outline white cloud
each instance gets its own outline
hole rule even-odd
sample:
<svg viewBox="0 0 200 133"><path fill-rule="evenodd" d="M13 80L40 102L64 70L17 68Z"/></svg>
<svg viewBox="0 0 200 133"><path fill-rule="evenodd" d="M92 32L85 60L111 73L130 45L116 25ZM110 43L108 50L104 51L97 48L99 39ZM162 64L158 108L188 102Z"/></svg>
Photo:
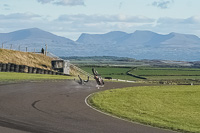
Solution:
<svg viewBox="0 0 200 133"><path fill-rule="evenodd" d="M121 9L123 5L123 2L120 2L119 5L119 9Z"/></svg>
<svg viewBox="0 0 200 133"><path fill-rule="evenodd" d="M109 22L122 22L139 23L152 23L156 20L155 19L147 18L149 17L139 16L130 16L122 14L114 15L89 15L81 14L73 15L69 15L65 14L67 15L61 15L57 20L57 21L64 22L73 22L75 21L85 23L95 23L106 22L104 23Z"/></svg>
<svg viewBox="0 0 200 133"><path fill-rule="evenodd" d="M191 17L183 19L171 18L164 17L166 18L159 18L157 22L160 23L172 25L173 24L200 24L200 16L193 16Z"/></svg>
<svg viewBox="0 0 200 133"><path fill-rule="evenodd" d="M36 0L39 2L43 4L51 3L57 5L68 6L72 6L83 5L81 6L85 5L84 2L84 0Z"/></svg>
<svg viewBox="0 0 200 133"><path fill-rule="evenodd" d="M57 19L53 21L37 14L29 13L13 13L15 14L1 15L0 13L0 33L4 32L9 32L22 29L36 27L53 33L57 33L59 35L70 38L76 40L81 33L104 33L112 31L122 31L131 33L137 30L150 30L155 32L162 33L166 34L172 32L184 33L195 34L200 36L200 29L199 31L200 23L200 16L194 16L187 18L183 19L175 18L160 18L157 20L143 16L130 16L121 14L115 15L87 15L83 14L71 15L62 15Z"/></svg>
<svg viewBox="0 0 200 133"><path fill-rule="evenodd" d="M39 2L43 4L49 3L55 0L36 0Z"/></svg>
<svg viewBox="0 0 200 133"><path fill-rule="evenodd" d="M85 5L83 0L61 0L59 1L54 3L54 4L68 6L68 5L71 6L84 5Z"/></svg>
<svg viewBox="0 0 200 133"><path fill-rule="evenodd" d="M152 6L159 7L157 8L165 9L169 8L169 6L172 2L173 4L173 0L162 0L158 1L154 1L152 4Z"/></svg>
<svg viewBox="0 0 200 133"><path fill-rule="evenodd" d="M10 20L8 19L12 20L10 19L15 20L28 20L36 18L40 18L41 16L36 14L28 13L15 13L7 15L0 14L0 18L1 20L0 21L5 20Z"/></svg>
<svg viewBox="0 0 200 133"><path fill-rule="evenodd" d="M184 20L184 23L189 24L200 24L200 16L193 16Z"/></svg>
<svg viewBox="0 0 200 133"><path fill-rule="evenodd" d="M2 4L4 5L0 5L0 8L4 10L10 10L10 5L6 4Z"/></svg>
<svg viewBox="0 0 200 133"><path fill-rule="evenodd" d="M155 32L168 33L173 32L189 34L194 34L200 36L200 29L199 31L200 23L200 16L194 16L187 18L183 19L177 18L162 18L158 19L156 26L151 29L153 30L157 31Z"/></svg>

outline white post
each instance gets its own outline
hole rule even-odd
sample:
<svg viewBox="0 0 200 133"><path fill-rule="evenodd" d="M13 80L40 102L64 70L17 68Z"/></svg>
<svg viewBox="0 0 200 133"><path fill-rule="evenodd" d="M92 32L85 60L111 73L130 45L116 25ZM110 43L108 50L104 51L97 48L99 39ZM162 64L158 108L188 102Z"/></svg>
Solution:
<svg viewBox="0 0 200 133"><path fill-rule="evenodd" d="M45 54L47 57L47 44L45 44Z"/></svg>

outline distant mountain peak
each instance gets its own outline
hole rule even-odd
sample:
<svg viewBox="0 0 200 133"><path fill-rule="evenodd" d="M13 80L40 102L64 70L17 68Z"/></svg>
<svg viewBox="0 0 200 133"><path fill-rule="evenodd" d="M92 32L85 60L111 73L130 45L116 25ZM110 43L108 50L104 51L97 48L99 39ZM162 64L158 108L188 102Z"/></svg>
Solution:
<svg viewBox="0 0 200 133"><path fill-rule="evenodd" d="M15 42L19 43L19 42L23 44L23 43L44 43L51 42L49 43L55 42L66 43L68 42L75 43L75 42L67 38L61 37L46 31L42 30L38 28L31 28L27 29L23 29L15 31L8 33L1 33L0 36L0 41L8 43L12 43L14 44ZM46 40L44 41L42 42L42 40ZM38 41L41 40L41 42Z"/></svg>

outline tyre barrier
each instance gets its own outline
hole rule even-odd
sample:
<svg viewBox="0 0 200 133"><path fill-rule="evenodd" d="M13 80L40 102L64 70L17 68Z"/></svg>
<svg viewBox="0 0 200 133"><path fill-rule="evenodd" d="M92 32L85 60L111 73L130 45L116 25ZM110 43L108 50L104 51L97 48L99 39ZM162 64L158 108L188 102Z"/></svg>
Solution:
<svg viewBox="0 0 200 133"><path fill-rule="evenodd" d="M28 67L28 73L33 73L33 67Z"/></svg>
<svg viewBox="0 0 200 133"><path fill-rule="evenodd" d="M6 72L10 72L10 65L12 64L6 64Z"/></svg>
<svg viewBox="0 0 200 133"><path fill-rule="evenodd" d="M52 70L48 70L34 67L30 67L25 65L18 65L10 63L6 64L4 63L0 63L0 72L13 72L26 73L41 74L57 75L61 75L70 76L59 72L57 72Z"/></svg>
<svg viewBox="0 0 200 133"><path fill-rule="evenodd" d="M15 65L14 72L19 72L19 65Z"/></svg>
<svg viewBox="0 0 200 133"><path fill-rule="evenodd" d="M10 72L14 72L15 64L11 64L10 67Z"/></svg>
<svg viewBox="0 0 200 133"><path fill-rule="evenodd" d="M2 71L5 72L6 72L6 64L2 64Z"/></svg>
<svg viewBox="0 0 200 133"><path fill-rule="evenodd" d="M32 69L32 73L36 74L37 70L37 68L33 67Z"/></svg>

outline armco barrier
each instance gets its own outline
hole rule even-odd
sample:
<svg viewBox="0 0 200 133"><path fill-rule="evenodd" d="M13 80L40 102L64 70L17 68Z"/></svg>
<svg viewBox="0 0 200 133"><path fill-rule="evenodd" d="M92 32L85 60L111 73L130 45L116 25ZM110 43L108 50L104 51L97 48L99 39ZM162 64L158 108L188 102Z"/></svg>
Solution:
<svg viewBox="0 0 200 133"><path fill-rule="evenodd" d="M25 65L19 65L8 63L9 64L1 63L0 64L0 72L13 72L28 73L32 73L43 74L58 75L65 75L62 73L50 70L43 69L34 67L30 67ZM64 74L66 75L64 76L70 76L68 75Z"/></svg>

